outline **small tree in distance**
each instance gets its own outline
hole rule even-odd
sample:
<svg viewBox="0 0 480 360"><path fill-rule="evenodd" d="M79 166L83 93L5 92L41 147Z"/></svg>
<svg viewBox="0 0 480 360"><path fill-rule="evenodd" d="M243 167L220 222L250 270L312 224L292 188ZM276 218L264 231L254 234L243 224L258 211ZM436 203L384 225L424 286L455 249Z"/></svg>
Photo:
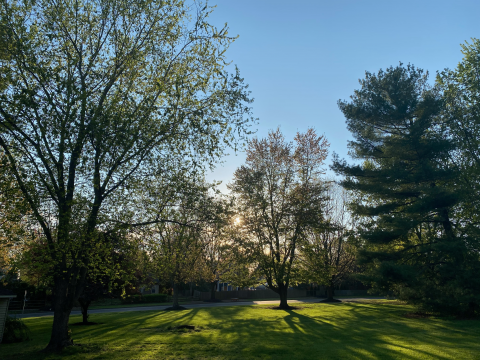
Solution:
<svg viewBox="0 0 480 360"><path fill-rule="evenodd" d="M126 287L134 277L137 266L135 261L138 256L138 240L125 232L100 232L97 234L98 240L95 245L98 249L92 249L92 255L102 258L91 262L92 266L87 273L86 282L84 289L78 300L81 308L82 316L82 323L86 325L89 324L88 317L89 319L88 310L91 303L104 297L114 295L118 297L124 292Z"/></svg>
<svg viewBox="0 0 480 360"><path fill-rule="evenodd" d="M347 192L334 182L330 181L326 188L326 199L324 209L325 220L317 226L311 228L306 231L299 256L299 272L303 282L312 283L325 286L327 290L327 297L326 302L336 301L333 299L335 286L339 285L344 279L354 271L356 262L356 254L355 237L353 236L354 224L351 215L347 208L349 200Z"/></svg>
<svg viewBox="0 0 480 360"><path fill-rule="evenodd" d="M233 223L229 226L225 234L227 240L223 248L222 256L223 260L220 265L221 280L229 284L234 287L238 287L241 289L248 288L260 284L262 275L255 257L255 252L249 237L242 224L241 217L238 216L233 219Z"/></svg>
<svg viewBox="0 0 480 360"><path fill-rule="evenodd" d="M199 231L193 227L176 224L165 224L156 227L155 231L158 237L158 247L155 259L157 263L158 271L159 276L164 277L173 290L173 303L171 309L176 310L184 309L179 304L179 286L184 283L195 279L199 261L201 254L201 244Z"/></svg>
<svg viewBox="0 0 480 360"><path fill-rule="evenodd" d="M165 213L158 216L170 219L167 221L159 222L149 226L146 232L154 261L156 272L159 278L166 279L167 283L173 288L173 310L181 309L178 302L179 285L201 279L211 280L212 275L212 267L215 271L215 257L211 258L212 263L208 263L209 250L221 251L218 243L226 212L225 204L210 193L210 184L204 184L198 179L190 185L188 189L184 188L183 193L177 193L169 206L159 209ZM154 207L148 211L155 211Z"/></svg>
<svg viewBox="0 0 480 360"><path fill-rule="evenodd" d="M203 252L202 256L205 270L204 275L204 279L210 283L210 302L216 302L220 301L215 298L216 288L219 280L223 273L222 269L223 269L226 259L225 253L228 251L228 236L231 218L231 205L222 198L216 198L213 204L218 208L216 220L211 222L204 230L202 234L203 246Z"/></svg>

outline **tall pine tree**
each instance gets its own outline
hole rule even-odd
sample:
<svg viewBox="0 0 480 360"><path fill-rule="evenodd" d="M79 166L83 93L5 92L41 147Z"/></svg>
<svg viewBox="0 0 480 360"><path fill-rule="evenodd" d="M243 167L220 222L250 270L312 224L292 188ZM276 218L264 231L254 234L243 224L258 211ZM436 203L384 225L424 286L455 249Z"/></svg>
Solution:
<svg viewBox="0 0 480 360"><path fill-rule="evenodd" d="M478 280L474 279L479 267L478 254L469 250L467 241L457 230L457 212L464 196L457 186L459 175L458 168L451 164L450 160L455 151L455 145L442 123L443 99L440 92L428 85L428 74L410 65L403 65L373 74L367 72L365 79L360 81L361 89L355 91L350 101L339 101L339 106L346 118L347 125L355 140L349 143L352 157L361 161L361 165L350 165L336 158L333 167L336 172L345 176L344 187L355 191L360 195L353 207L354 212L364 218L363 225L359 230L364 243L359 259L369 265L366 278L378 289L385 291L393 291L397 296L426 310L448 313L473 313L480 303Z"/></svg>

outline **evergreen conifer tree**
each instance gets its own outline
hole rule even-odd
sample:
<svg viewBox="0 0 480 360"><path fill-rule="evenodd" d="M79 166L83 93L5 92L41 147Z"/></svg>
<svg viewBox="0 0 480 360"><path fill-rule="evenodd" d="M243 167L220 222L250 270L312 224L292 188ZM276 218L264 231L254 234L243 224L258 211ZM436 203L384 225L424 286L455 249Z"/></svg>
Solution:
<svg viewBox="0 0 480 360"><path fill-rule="evenodd" d="M464 196L457 186L459 173L449 160L455 151L455 145L442 123L443 98L438 90L427 84L428 74L410 65L403 65L373 74L367 72L365 79L360 81L361 89L356 90L350 101L339 101L339 106L346 118L347 125L355 140L350 142L351 156L363 162L359 165L348 165L345 160L335 159L333 167L336 172L346 176L343 186L348 189L355 190L359 196L353 207L354 212L364 218L360 234L364 242L360 255L360 260L370 265L366 277L376 288L385 291L394 291L397 296L419 306L424 310L462 314L474 312L480 303L478 280L473 279L479 268L478 255L469 250L467 241L457 230L458 220L456 214Z"/></svg>

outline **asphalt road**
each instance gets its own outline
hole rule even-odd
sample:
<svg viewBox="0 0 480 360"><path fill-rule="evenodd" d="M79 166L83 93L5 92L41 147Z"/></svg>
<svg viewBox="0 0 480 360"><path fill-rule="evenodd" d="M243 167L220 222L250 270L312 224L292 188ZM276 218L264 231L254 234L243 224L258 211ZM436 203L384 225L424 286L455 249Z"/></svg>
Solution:
<svg viewBox="0 0 480 360"><path fill-rule="evenodd" d="M184 304L180 305L187 309L217 307L234 306L257 305L264 305L273 304L271 305L279 304L279 300L257 301L243 301L241 300L237 302L223 302L211 303L205 302L189 304ZM131 307L120 308L100 309L93 309L88 312L90 314L113 313L122 312L141 311L164 310L172 305L167 306L153 306ZM19 314L15 315L18 318L47 317L52 317L54 312L37 312L39 313ZM305 298L307 299L293 300L288 300L288 304L303 303L313 303L318 302L322 299L316 298ZM370 298L354 298L342 299L342 301L353 301L370 300L373 298L369 297ZM77 310L73 310L70 315L80 315L81 311ZM382 297L377 299L383 299Z"/></svg>

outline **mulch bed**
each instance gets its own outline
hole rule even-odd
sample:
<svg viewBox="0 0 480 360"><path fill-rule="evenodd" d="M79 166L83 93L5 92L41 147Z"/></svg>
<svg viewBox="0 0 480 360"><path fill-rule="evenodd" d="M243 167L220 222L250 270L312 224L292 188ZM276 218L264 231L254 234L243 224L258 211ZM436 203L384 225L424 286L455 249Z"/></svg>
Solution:
<svg viewBox="0 0 480 360"><path fill-rule="evenodd" d="M195 330L195 326L193 325L178 325L180 326L176 326L172 329L182 329Z"/></svg>

